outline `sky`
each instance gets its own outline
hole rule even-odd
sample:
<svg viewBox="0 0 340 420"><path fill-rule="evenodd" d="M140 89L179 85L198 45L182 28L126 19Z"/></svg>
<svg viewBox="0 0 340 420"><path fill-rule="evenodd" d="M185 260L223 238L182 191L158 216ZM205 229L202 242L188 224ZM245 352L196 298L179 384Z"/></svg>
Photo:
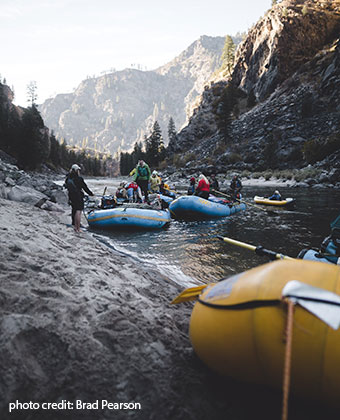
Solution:
<svg viewBox="0 0 340 420"><path fill-rule="evenodd" d="M271 0L171 0L167 1L143 0L0 0L0 31L1 47L0 80L14 89L15 96L14 103L23 106L28 106L27 97L27 85L34 80L37 86L38 104L60 93L72 92L88 76L99 76L103 73L138 65L144 70L152 70L171 61L202 35L215 36L234 35L238 32L247 31L271 6Z"/></svg>

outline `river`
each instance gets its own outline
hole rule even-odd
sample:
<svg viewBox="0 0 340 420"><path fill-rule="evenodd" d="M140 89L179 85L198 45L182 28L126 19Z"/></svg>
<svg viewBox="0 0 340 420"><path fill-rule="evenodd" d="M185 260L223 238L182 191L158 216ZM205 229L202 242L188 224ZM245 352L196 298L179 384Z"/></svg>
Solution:
<svg viewBox="0 0 340 420"><path fill-rule="evenodd" d="M265 257L257 256L254 252L228 244L217 239L218 235L231 238L258 246L259 245L276 252L295 257L302 248L319 248L322 241L329 233L330 229L329 225L340 212L340 191L328 189L296 188L280 187L280 192L283 197L292 197L296 199L296 207L292 210L278 208L271 212L268 207L258 206L248 206L247 210L227 218L212 221L186 222L172 220L168 228L159 231L133 232L93 231L97 237L116 249L129 255L145 264L156 265L159 270L183 286L214 281L262 264L269 260ZM108 180L89 179L85 181L95 193L102 194L104 185L108 186L107 193L113 193L120 180L115 179ZM262 187L257 185L243 187L244 200L252 204L254 195L268 196L273 193L273 187Z"/></svg>

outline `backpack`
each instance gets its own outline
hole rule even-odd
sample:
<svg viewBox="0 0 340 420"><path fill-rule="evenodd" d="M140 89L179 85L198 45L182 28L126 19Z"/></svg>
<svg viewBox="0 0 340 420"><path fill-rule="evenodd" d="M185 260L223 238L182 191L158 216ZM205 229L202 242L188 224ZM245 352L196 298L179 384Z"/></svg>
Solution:
<svg viewBox="0 0 340 420"><path fill-rule="evenodd" d="M68 191L70 200L74 200L77 199L82 198L82 196L81 192L77 187L73 179L69 177L68 177L65 182L65 185Z"/></svg>

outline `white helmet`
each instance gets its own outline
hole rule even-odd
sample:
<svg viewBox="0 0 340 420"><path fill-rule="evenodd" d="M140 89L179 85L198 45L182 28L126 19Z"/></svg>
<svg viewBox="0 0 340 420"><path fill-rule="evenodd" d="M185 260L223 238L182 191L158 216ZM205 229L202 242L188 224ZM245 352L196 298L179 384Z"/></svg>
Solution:
<svg viewBox="0 0 340 420"><path fill-rule="evenodd" d="M80 166L76 164L73 164L71 168L71 170L75 171L80 170L81 170Z"/></svg>

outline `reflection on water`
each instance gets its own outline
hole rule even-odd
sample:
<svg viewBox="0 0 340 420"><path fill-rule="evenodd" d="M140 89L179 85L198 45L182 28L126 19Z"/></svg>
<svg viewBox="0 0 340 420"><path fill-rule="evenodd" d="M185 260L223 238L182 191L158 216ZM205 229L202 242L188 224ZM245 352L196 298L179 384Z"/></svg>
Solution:
<svg viewBox="0 0 340 420"><path fill-rule="evenodd" d="M188 284L188 276L195 282L211 282L241 271L251 268L268 261L265 257L260 257L248 250L228 244L217 239L217 235L226 236L255 245L261 245L268 249L291 256L295 257L302 248L309 247L318 248L325 236L329 234L329 224L340 212L340 191L326 190L279 188L283 197L294 197L297 201L296 208L292 210L275 208L273 213L252 207L231 217L220 220L196 222L172 221L169 227L165 230L153 232L98 232L116 248L130 254L134 257L157 265L160 270L184 285ZM245 199L252 203L253 195L261 195L268 196L273 192L273 188L244 187Z"/></svg>

